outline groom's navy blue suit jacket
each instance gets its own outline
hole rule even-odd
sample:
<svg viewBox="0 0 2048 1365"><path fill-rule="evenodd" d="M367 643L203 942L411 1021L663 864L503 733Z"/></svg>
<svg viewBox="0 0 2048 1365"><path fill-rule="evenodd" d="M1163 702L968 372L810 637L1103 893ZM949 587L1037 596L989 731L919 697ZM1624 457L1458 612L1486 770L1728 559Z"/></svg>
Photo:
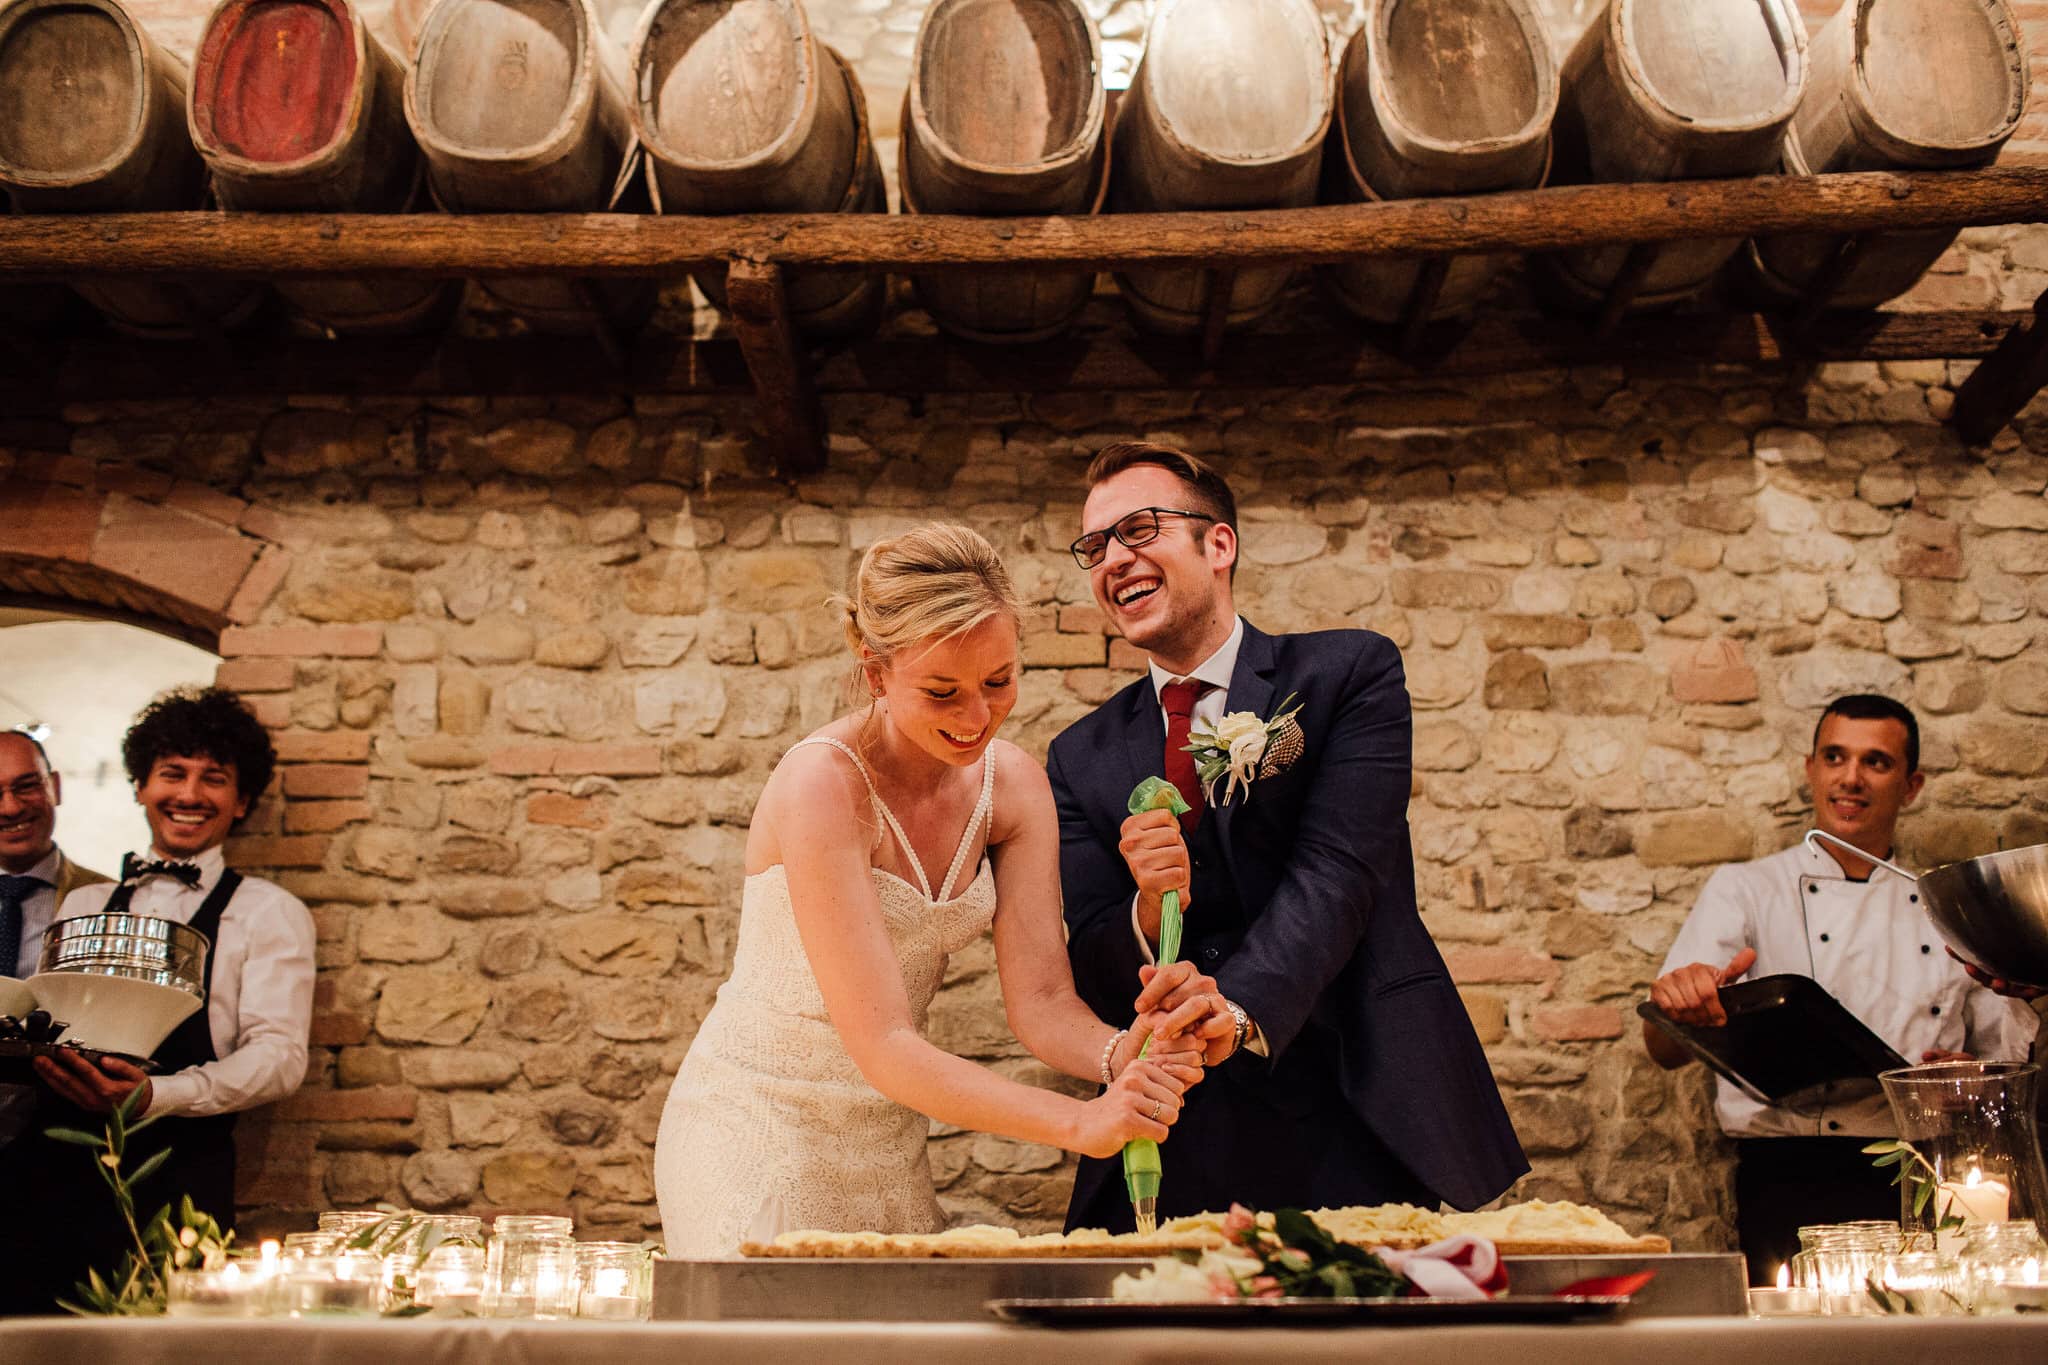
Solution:
<svg viewBox="0 0 2048 1365"><path fill-rule="evenodd" d="M1260 1025L1272 1057L1233 1056L1191 1092L1180 1123L1163 1147L1162 1217L1241 1201L1302 1206L1411 1197L1470 1209L1497 1196L1529 1169L1466 1011L1418 914L1407 812L1411 781L1412 717L1399 650L1385 637L1358 629L1270 636L1246 625L1225 708L1269 717L1291 692L1307 750L1297 762L1206 813L1189 846L1196 864L1182 950ZM1142 960L1129 913L1135 886L1117 846L1131 788L1163 770L1164 721L1149 677L1128 687L1055 739L1047 761L1061 823L1063 889L1071 959L1080 996L1107 1022L1129 1023ZM1117 1162L1083 1160L1068 1225L1111 1223L1126 1204Z"/></svg>

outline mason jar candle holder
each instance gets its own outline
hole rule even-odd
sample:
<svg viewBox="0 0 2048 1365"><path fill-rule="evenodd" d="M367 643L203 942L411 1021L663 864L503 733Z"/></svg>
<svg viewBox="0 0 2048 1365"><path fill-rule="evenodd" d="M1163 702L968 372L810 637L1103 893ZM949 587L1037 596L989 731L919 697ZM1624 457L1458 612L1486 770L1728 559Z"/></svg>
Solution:
<svg viewBox="0 0 2048 1365"><path fill-rule="evenodd" d="M486 1258L485 1311L489 1316L520 1318L573 1316L576 1300L576 1271L571 1219L557 1216L501 1215L496 1219Z"/></svg>
<svg viewBox="0 0 2048 1365"><path fill-rule="evenodd" d="M323 1257L308 1257L283 1262L279 1278L278 1296L284 1312L293 1318L376 1314L380 1309L383 1290L382 1260L368 1253L346 1251Z"/></svg>
<svg viewBox="0 0 2048 1365"><path fill-rule="evenodd" d="M578 1292L577 1317L608 1321L639 1321L651 1318L653 1302L653 1249L640 1243L608 1242L586 1242L577 1244Z"/></svg>
<svg viewBox="0 0 2048 1365"><path fill-rule="evenodd" d="M341 1250L345 1235L338 1232L313 1231L288 1233L282 1240L282 1257L287 1260L330 1256Z"/></svg>
<svg viewBox="0 0 2048 1365"><path fill-rule="evenodd" d="M1983 1224L1966 1229L1959 1254L1960 1290L1974 1312L1991 1313L2048 1311L2048 1246L2031 1220L2014 1220Z"/></svg>
<svg viewBox="0 0 2048 1365"><path fill-rule="evenodd" d="M182 1318L254 1318L268 1315L273 1281L252 1264L230 1261L218 1268L170 1269L166 1275L166 1316Z"/></svg>
<svg viewBox="0 0 2048 1365"><path fill-rule="evenodd" d="M477 1316L482 1312L486 1277L486 1256L482 1247L458 1243L444 1243L432 1250L418 1268L413 1289L413 1306L430 1309L436 1316Z"/></svg>

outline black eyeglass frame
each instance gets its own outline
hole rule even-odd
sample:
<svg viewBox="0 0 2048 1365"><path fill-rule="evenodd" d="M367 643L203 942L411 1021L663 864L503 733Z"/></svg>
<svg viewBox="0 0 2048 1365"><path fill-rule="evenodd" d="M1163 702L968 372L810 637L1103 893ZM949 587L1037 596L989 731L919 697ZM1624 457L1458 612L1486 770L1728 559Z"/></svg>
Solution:
<svg viewBox="0 0 2048 1365"><path fill-rule="evenodd" d="M1164 528L1157 519L1164 516L1175 516L1202 520L1214 524L1222 524L1219 518L1199 511L1161 507L1148 507L1132 510L1107 529L1086 532L1069 545L1070 552L1084 570L1091 569L1102 561L1111 536L1130 550L1140 548L1156 539ZM1141 539L1133 539L1121 529L1131 518L1148 513L1154 517L1154 530ZM1099 537L1092 559L1084 548L1084 543Z"/></svg>

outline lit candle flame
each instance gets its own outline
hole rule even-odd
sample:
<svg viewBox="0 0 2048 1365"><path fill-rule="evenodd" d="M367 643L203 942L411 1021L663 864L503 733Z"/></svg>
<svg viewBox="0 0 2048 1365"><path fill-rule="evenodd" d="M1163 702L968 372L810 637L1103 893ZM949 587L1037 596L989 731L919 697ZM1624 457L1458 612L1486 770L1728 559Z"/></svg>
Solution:
<svg viewBox="0 0 2048 1365"><path fill-rule="evenodd" d="M281 1245L276 1239L265 1239L260 1245L260 1257L265 1266L272 1266L281 1257Z"/></svg>
<svg viewBox="0 0 2048 1365"><path fill-rule="evenodd" d="M1789 1263L1781 1263L1776 1273L1775 1282L1776 1288L1782 1291L1790 1288L1790 1278Z"/></svg>
<svg viewBox="0 0 2048 1365"><path fill-rule="evenodd" d="M1980 1168L1973 1164L1966 1177L1965 1184L1973 1187L1979 1185L1983 1182L1983 1176Z"/></svg>

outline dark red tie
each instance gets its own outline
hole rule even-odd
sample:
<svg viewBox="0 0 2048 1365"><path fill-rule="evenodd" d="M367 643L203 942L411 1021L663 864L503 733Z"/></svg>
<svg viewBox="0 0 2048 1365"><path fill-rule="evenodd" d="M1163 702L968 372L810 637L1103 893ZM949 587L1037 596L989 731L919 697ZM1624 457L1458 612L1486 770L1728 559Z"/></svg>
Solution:
<svg viewBox="0 0 2048 1365"><path fill-rule="evenodd" d="M1212 685L1191 680L1168 683L1161 690L1161 700L1167 719L1163 775L1178 788L1191 810L1179 818L1184 834L1191 835L1199 822L1205 804L1193 756L1185 751L1189 738L1192 712L1198 699Z"/></svg>

